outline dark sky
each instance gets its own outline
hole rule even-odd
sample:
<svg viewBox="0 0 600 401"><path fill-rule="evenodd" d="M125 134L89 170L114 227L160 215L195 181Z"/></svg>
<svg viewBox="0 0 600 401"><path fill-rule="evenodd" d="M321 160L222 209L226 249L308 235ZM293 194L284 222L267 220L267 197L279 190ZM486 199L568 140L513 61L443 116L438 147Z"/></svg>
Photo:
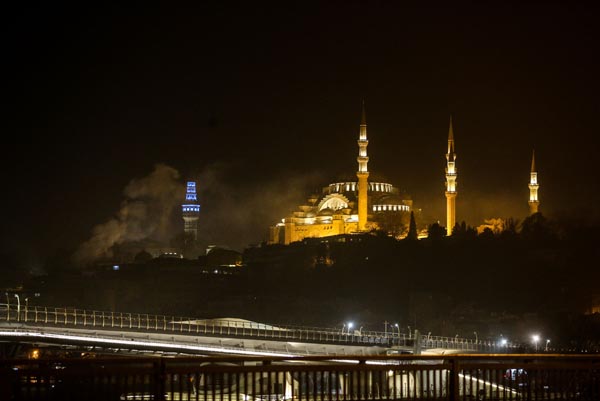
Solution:
<svg viewBox="0 0 600 401"><path fill-rule="evenodd" d="M370 171L408 192L430 220L444 220L444 167L449 114L453 114L458 168L458 219L477 226L486 217L526 216L531 150L536 148L542 213L574 213L598 217L600 194L597 160L600 129L599 7L554 2L413 8L388 5L384 2L342 1L326 6L308 2L285 8L262 7L257 3L241 8L206 2L196 8L80 8L55 4L15 7L5 13L2 30L6 120L2 162L5 214L2 230L2 249L48 254L60 247L71 249L89 237L93 227L108 220L119 211L129 181L148 176L159 162L175 168L185 178L211 176L218 184L220 204L203 197L203 219L229 214L223 208L235 209L235 218L227 221L225 230L210 226L210 240L237 248L264 239L268 225L283 217L280 213L303 201L304 191L355 173L361 99L366 100L369 140ZM256 216L269 220L257 225Z"/></svg>

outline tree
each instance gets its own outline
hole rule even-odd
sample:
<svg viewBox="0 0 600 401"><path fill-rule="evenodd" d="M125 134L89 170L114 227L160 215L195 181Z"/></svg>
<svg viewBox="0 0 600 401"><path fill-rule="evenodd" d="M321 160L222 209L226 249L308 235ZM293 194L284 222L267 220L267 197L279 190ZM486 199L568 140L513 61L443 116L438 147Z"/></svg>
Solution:
<svg viewBox="0 0 600 401"><path fill-rule="evenodd" d="M430 239L437 240L442 238L446 236L446 231L444 227L440 226L440 224L436 222L428 226L428 238Z"/></svg>
<svg viewBox="0 0 600 401"><path fill-rule="evenodd" d="M402 213L388 211L376 213L373 217L373 220L377 225L379 229L395 237L402 234L406 232L408 220L408 214L404 212Z"/></svg>
<svg viewBox="0 0 600 401"><path fill-rule="evenodd" d="M554 232L547 219L539 212L538 212L531 215L524 219L521 228L521 234L522 238L529 240L536 241L544 241L552 239L554 236Z"/></svg>
<svg viewBox="0 0 600 401"><path fill-rule="evenodd" d="M492 239L494 238L494 234L493 230L489 227L485 227L479 236L479 238L486 239Z"/></svg>
<svg viewBox="0 0 600 401"><path fill-rule="evenodd" d="M465 221L463 221L459 224L457 222L452 231L452 237L462 239L471 239L476 237L477 235L477 230L474 228L470 226L466 225Z"/></svg>
<svg viewBox="0 0 600 401"><path fill-rule="evenodd" d="M503 229L501 233L500 234L501 238L515 238L517 235L517 228L519 225L519 221L511 217L505 220Z"/></svg>
<svg viewBox="0 0 600 401"><path fill-rule="evenodd" d="M416 224L413 211L411 211L410 216L409 230L406 239L409 240L417 240L418 236Z"/></svg>

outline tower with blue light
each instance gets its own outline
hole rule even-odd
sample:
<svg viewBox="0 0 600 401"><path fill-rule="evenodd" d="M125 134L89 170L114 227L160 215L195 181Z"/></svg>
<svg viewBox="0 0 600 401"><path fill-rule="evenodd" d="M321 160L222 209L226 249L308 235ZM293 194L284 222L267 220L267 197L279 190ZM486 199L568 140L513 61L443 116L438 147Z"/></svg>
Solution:
<svg viewBox="0 0 600 401"><path fill-rule="evenodd" d="M198 230L198 222L200 210L200 205L197 199L196 181L188 181L186 188L185 202L182 206L182 214L184 222L184 233L188 236L192 237L195 242L197 240Z"/></svg>

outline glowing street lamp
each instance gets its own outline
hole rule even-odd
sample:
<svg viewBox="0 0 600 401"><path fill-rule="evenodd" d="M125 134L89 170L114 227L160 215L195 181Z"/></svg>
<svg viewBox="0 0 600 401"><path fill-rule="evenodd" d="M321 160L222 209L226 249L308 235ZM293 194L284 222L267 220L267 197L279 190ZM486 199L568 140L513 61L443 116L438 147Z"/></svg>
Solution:
<svg viewBox="0 0 600 401"><path fill-rule="evenodd" d="M532 341L534 342L535 348L536 353L538 350L538 343L540 339L540 336L536 334L532 336Z"/></svg>
<svg viewBox="0 0 600 401"><path fill-rule="evenodd" d="M400 337L400 328L398 323L396 323L395 322L394 327L396 327L398 331L398 337Z"/></svg>
<svg viewBox="0 0 600 401"><path fill-rule="evenodd" d="M550 342L550 339L546 339L545 351L547 352L548 350L548 346Z"/></svg>
<svg viewBox="0 0 600 401"><path fill-rule="evenodd" d="M353 322L348 322L347 327L348 328L347 331L348 336L350 334L350 330L352 329L354 325L353 326Z"/></svg>

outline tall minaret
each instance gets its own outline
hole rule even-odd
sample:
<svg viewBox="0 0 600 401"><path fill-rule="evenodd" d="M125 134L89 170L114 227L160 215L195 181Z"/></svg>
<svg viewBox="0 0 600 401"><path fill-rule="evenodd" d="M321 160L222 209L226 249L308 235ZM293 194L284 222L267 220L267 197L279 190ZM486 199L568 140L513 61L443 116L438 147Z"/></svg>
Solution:
<svg viewBox="0 0 600 401"><path fill-rule="evenodd" d="M450 116L449 132L448 137L448 150L446 155L447 165L445 170L446 174L446 190L445 194L447 202L447 220L446 224L447 234L449 237L451 234L456 222L456 195L457 197L456 184L457 172L455 163L456 155L454 152L454 140L452 122L452 117Z"/></svg>
<svg viewBox="0 0 600 401"><path fill-rule="evenodd" d="M191 181L187 183L185 202L182 206L182 211L184 223L184 233L193 237L194 241L197 241L198 227L198 222L200 210L200 205L197 200L196 183L197 182Z"/></svg>
<svg viewBox="0 0 600 401"><path fill-rule="evenodd" d="M537 213L539 208L538 191L539 186L537 178L537 172L535 166L535 153L533 150L532 155L531 168L530 177L530 181L528 186L530 191L529 202L530 215Z"/></svg>
<svg viewBox="0 0 600 401"><path fill-rule="evenodd" d="M359 150L359 154L357 158L358 166L357 176L358 180L358 230L363 232L366 228L368 209L368 198L367 194L368 186L368 181L367 181L369 174L367 166L368 162L367 149L368 144L367 135L367 129L365 107L363 99L362 108L362 114L358 144Z"/></svg>

